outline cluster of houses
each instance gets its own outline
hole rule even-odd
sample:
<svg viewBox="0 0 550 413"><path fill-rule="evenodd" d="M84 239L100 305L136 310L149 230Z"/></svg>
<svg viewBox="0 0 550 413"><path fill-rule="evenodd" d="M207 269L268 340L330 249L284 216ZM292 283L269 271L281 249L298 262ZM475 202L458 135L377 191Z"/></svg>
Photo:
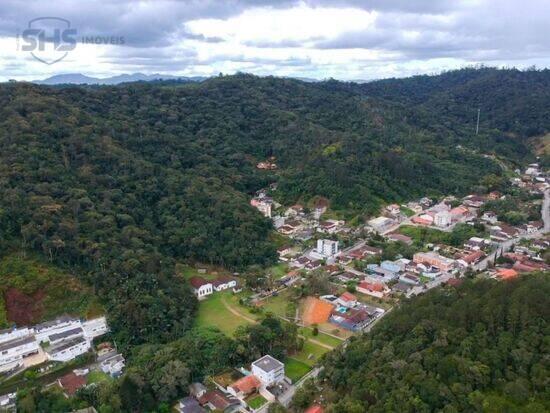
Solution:
<svg viewBox="0 0 550 413"><path fill-rule="evenodd" d="M514 171L521 177L510 178L512 185L525 189L534 194L539 194L550 188L550 178L547 172L545 173L538 163L533 163L528 165L528 166L523 173L519 170Z"/></svg>
<svg viewBox="0 0 550 413"><path fill-rule="evenodd" d="M331 306L329 310L327 320L320 321L326 321L353 332L359 332L363 330L374 321L385 313L383 309L362 303L354 294L346 291L338 297L333 295L320 296L320 300L325 302Z"/></svg>
<svg viewBox="0 0 550 413"><path fill-rule="evenodd" d="M105 317L84 321L73 317L63 316L54 320L28 327L7 329L0 331L0 373L8 373L26 368L48 360L62 362L67 362L89 351L93 339L108 332L108 327Z"/></svg>
<svg viewBox="0 0 550 413"><path fill-rule="evenodd" d="M242 368L213 377L212 383L215 387L209 389L201 383L192 383L189 388L189 396L182 399L175 405L175 410L181 413L205 413L209 411L222 411L227 413L256 411L259 407L249 405L249 402L259 396L265 400L264 405L276 401L279 396L289 389L292 381L285 376L285 367L283 363L268 354L251 363L250 370Z"/></svg>
<svg viewBox="0 0 550 413"><path fill-rule="evenodd" d="M500 263L490 270L490 274L495 277L501 279L509 279L514 278L523 273L528 273L538 271L549 271L550 267L543 258L543 254L550 248L550 237L544 237L546 238L529 240L527 244L521 245L515 245L513 251L501 254L506 263Z"/></svg>

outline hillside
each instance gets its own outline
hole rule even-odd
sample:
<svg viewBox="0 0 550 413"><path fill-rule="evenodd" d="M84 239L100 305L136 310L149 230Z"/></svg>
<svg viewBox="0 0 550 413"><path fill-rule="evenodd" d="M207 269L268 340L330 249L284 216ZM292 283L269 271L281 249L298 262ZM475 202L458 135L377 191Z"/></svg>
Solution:
<svg viewBox="0 0 550 413"><path fill-rule="evenodd" d="M29 325L52 319L60 315L65 314L86 318L102 315L104 311L92 289L72 275L38 257L18 252L11 252L0 255L0 329L6 328L15 324L19 326Z"/></svg>
<svg viewBox="0 0 550 413"><path fill-rule="evenodd" d="M271 265L276 259L275 246L270 237L272 224L249 205L251 194L273 182L279 182L278 197L285 205L323 195L330 200L332 209L360 222L386 202L401 201L419 196L469 192L486 176L503 176L504 172L487 154L502 156L511 164L533 158L522 136L512 137L503 123L475 138L461 118L427 110L420 100L410 102L364 90L377 84L353 85L336 82L307 83L296 80L240 75L212 78L201 83L182 84L171 82L125 84L120 86L68 87L59 88L21 83L0 84L0 233L64 268L75 268L87 284L92 285L107 306L111 323L121 343L169 342L191 327L197 303L188 287L174 278L174 262L202 262L239 270L254 264ZM488 82L486 95L509 89L513 98L516 82ZM274 155L279 169L268 172L255 169L256 163ZM519 122L530 121L527 113L519 111L515 119ZM540 82L541 96L550 92L546 82ZM402 80L413 84L398 95L406 95L417 79ZM438 91L427 85L423 98ZM547 82L548 72L535 72ZM469 80L454 82L467 88ZM453 95L448 95L448 105L456 101ZM506 72L492 70L499 77Z"/></svg>
<svg viewBox="0 0 550 413"><path fill-rule="evenodd" d="M398 411L404 412L545 412L550 408L550 397L548 379L550 372L548 338L550 331L550 279L547 274L540 274L509 282L498 282L490 280L468 281L456 290L452 287L432 291L403 304L389 315L367 336L358 338L343 350L331 353L326 358L324 376L328 381L330 390L324 392L330 403L329 413L374 412Z"/></svg>

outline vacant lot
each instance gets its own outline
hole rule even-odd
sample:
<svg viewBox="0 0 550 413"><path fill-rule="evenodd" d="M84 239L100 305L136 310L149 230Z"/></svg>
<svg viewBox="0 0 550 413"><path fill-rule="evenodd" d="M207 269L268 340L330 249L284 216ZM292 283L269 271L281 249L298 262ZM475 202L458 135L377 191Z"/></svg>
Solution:
<svg viewBox="0 0 550 413"><path fill-rule="evenodd" d="M242 307L237 302L238 298L228 291L225 292L215 293L211 295L204 300L200 302L198 314L194 324L198 327L205 327L212 326L216 327L227 335L232 336L237 328L242 325L250 323L254 321L254 317L250 314Z"/></svg>
<svg viewBox="0 0 550 413"><path fill-rule="evenodd" d="M285 372L286 376L290 378L294 384L296 382L311 370L311 367L304 363L300 361L293 358L287 358L285 362Z"/></svg>

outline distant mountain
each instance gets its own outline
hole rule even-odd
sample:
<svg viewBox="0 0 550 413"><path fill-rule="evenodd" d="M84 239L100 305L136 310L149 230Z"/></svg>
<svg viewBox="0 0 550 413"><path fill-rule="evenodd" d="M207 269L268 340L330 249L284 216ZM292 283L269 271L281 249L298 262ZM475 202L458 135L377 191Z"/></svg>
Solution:
<svg viewBox="0 0 550 413"><path fill-rule="evenodd" d="M192 77L187 77L170 75L156 74L147 75L142 73L125 74L104 78L91 77L78 73L66 74L55 75L46 79L33 81L33 83L45 85L72 84L87 84L110 85L114 85L122 83L141 81L174 80L183 80L199 82L204 80L207 78L198 76Z"/></svg>

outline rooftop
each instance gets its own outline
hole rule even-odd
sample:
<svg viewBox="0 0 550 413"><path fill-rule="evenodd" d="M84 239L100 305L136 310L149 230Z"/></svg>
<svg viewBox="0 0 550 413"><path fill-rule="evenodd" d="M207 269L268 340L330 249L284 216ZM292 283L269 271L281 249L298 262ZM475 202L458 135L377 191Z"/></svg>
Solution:
<svg viewBox="0 0 550 413"><path fill-rule="evenodd" d="M5 342L0 344L0 352L4 351L37 341L33 335L29 335L27 336L21 337L11 340Z"/></svg>
<svg viewBox="0 0 550 413"><path fill-rule="evenodd" d="M70 348L80 344L86 341L83 337L76 337L76 338L62 342L61 344L48 348L48 353L53 354L58 353L62 351Z"/></svg>
<svg viewBox="0 0 550 413"><path fill-rule="evenodd" d="M279 368L284 367L284 364L279 361L271 356L270 355L266 355L252 363L252 365L257 367L261 369L266 372L270 372Z"/></svg>
<svg viewBox="0 0 550 413"><path fill-rule="evenodd" d="M80 327L78 327L73 329L62 332L49 335L49 339L50 341L54 341L66 338L75 335L79 334L83 334L83 329Z"/></svg>

